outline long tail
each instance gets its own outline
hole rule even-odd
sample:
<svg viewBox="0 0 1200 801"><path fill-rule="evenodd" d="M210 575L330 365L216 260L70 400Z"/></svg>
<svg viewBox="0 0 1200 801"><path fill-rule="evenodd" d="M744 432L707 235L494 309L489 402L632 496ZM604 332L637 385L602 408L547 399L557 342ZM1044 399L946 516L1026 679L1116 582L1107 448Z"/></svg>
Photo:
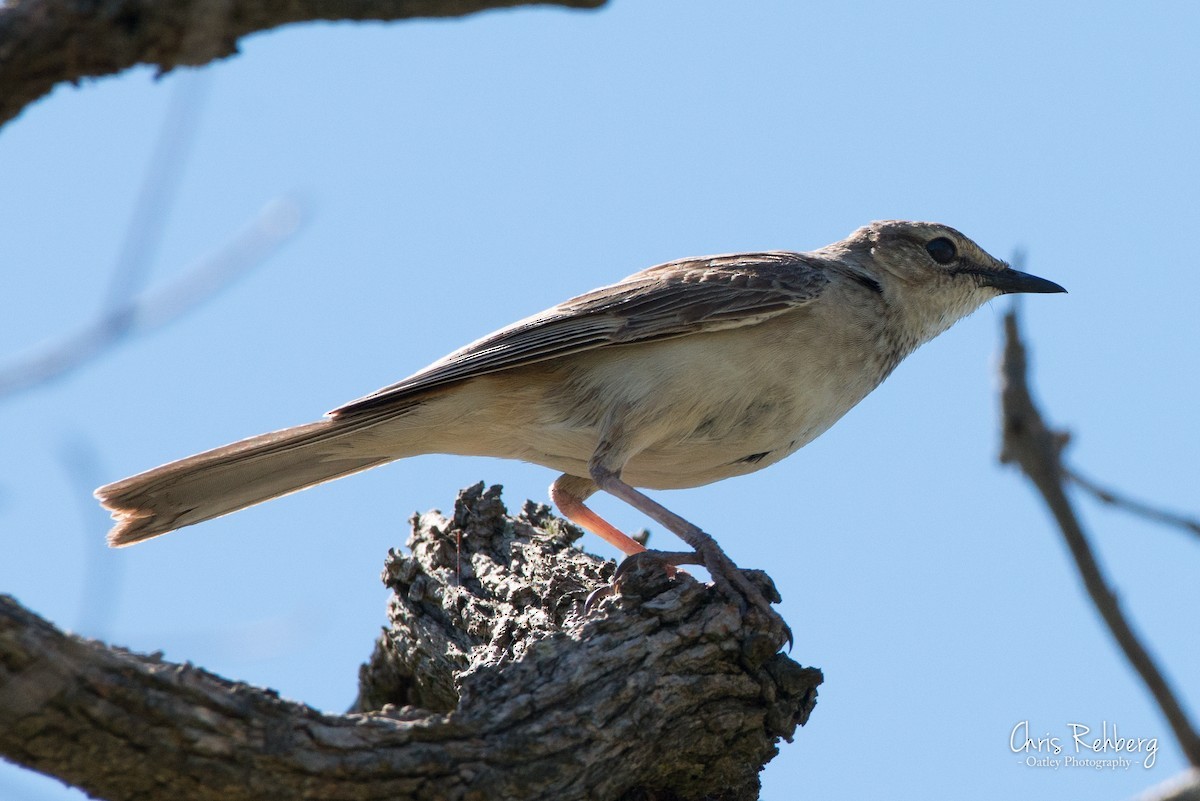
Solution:
<svg viewBox="0 0 1200 801"><path fill-rule="evenodd" d="M108 535L109 546L121 547L220 516L321 483L392 461L396 456L380 456L376 449L356 447L371 426L362 420L330 419L257 436L177 461L96 489L95 496L112 512L116 523Z"/></svg>

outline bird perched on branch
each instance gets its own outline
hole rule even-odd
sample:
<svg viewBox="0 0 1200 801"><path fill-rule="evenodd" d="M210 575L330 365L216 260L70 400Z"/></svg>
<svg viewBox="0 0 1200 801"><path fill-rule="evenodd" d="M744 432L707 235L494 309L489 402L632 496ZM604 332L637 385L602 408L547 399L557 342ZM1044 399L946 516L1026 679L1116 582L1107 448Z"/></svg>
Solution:
<svg viewBox="0 0 1200 801"><path fill-rule="evenodd" d="M125 546L398 459L432 453L505 457L541 464L563 473L550 487L550 497L565 516L632 556L646 549L591 511L584 502L599 489L619 497L682 538L694 551L655 554L667 564L703 563L722 590L773 615L767 602L708 534L637 490L692 487L761 469L786 457L821 434L886 378L904 357L988 300L1008 292L1065 292L1058 284L1010 268L954 229L934 223L886 221L863 226L845 239L812 252L760 252L685 259L658 265L534 315L478 340L391 386L342 406L315 422L245 439L98 488L96 495L117 521L108 538L112 546Z"/></svg>

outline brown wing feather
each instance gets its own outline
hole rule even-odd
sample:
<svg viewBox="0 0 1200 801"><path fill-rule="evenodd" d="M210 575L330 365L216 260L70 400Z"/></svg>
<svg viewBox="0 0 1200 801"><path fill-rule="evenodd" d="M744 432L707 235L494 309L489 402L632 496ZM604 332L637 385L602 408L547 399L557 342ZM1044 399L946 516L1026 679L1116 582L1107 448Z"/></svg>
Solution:
<svg viewBox="0 0 1200 801"><path fill-rule="evenodd" d="M586 293L475 341L404 380L333 410L329 415L341 417L410 400L413 395L439 386L601 347L662 339L758 323L816 298L828 281L825 264L811 255L787 252L764 252L682 260L659 265L633 275L616 284Z"/></svg>

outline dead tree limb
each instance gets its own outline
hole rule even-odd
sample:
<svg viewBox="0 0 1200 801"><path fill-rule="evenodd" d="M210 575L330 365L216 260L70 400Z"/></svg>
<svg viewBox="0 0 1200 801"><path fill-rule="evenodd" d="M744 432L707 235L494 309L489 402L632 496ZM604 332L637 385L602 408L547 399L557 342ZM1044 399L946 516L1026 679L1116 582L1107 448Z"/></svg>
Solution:
<svg viewBox="0 0 1200 801"><path fill-rule="evenodd" d="M1133 497L1117 490L1102 485L1090 478L1085 476L1075 469L1065 466L1066 476L1074 484L1100 502L1155 523L1181 529L1195 535L1200 536L1200 519L1164 509Z"/></svg>
<svg viewBox="0 0 1200 801"><path fill-rule="evenodd" d="M1035 486L1054 517L1090 598L1127 659L1145 684L1167 720L1188 762L1195 768L1200 768L1200 740L1176 694L1122 611L1116 593L1103 573L1065 489L1067 475L1061 460L1061 452L1067 441L1066 436L1049 428L1035 405L1028 387L1026 350L1020 336L1016 311L1013 307L1004 317L1005 343L1001 368L1002 436L1001 462L1016 464Z"/></svg>
<svg viewBox="0 0 1200 801"><path fill-rule="evenodd" d="M238 53L238 40L249 34L299 22L343 20L384 21L423 17L461 16L485 10L526 5L556 5L578 8L595 8L605 0L366 0L351 3L334 0L191 0L187 2L161 2L157 0L10 0L0 6L0 126L17 116L26 106L50 92L57 84L118 73L140 64L155 66L161 75L179 66L197 66Z"/></svg>
<svg viewBox="0 0 1200 801"><path fill-rule="evenodd" d="M778 653L783 631L750 631L721 595L684 575L669 580L660 569L624 577L620 592L584 618L581 600L607 577L612 566L571 547L580 532L529 502L519 516L507 516L497 489L479 485L462 492L450 520L434 512L415 518L409 556L389 554L384 578L395 592L390 604L391 625L362 674L359 709L370 711L331 715L207 672L64 634L8 597L0 597L0 755L107 799L167 798L196 801L277 798L364 799L756 799L759 770L812 711L821 674Z"/></svg>

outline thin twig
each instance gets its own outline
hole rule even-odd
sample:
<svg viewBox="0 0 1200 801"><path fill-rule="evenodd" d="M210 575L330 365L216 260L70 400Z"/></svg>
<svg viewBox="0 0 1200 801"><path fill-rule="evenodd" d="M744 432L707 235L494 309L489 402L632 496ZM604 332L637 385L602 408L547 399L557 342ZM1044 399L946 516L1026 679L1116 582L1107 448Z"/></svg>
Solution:
<svg viewBox="0 0 1200 801"><path fill-rule="evenodd" d="M158 251L199 129L199 121L212 77L209 71L180 75L175 83L167 109L159 129L118 254L103 307L106 312L123 307L144 288L146 277Z"/></svg>
<svg viewBox="0 0 1200 801"><path fill-rule="evenodd" d="M1160 509L1100 485L1088 478L1083 476L1075 469L1064 466L1065 477L1081 489L1085 491L1101 502L1155 522L1183 529L1200 536L1200 520L1176 513Z"/></svg>
<svg viewBox="0 0 1200 801"><path fill-rule="evenodd" d="M1061 450L1067 438L1048 428L1033 401L1028 387L1026 349L1020 338L1015 306L1004 316L1005 346L1001 369L1003 422L1001 462L1015 462L1036 487L1053 514L1091 599L1128 660L1147 686L1173 731L1186 758L1193 767L1200 767L1200 739L1176 695L1123 614L1116 595L1104 576L1064 488L1066 474L1061 463Z"/></svg>
<svg viewBox="0 0 1200 801"><path fill-rule="evenodd" d="M128 561L113 557L113 551L105 546L103 537L95 535L108 526L107 516L92 498L92 489L102 483L106 476L103 461L92 442L80 432L68 432L57 449L60 463L71 491L69 495L78 508L81 521L79 551L83 556L83 575L77 582L80 604L73 629L90 637L103 638L108 637L117 612L122 581Z"/></svg>
<svg viewBox="0 0 1200 801"><path fill-rule="evenodd" d="M83 329L0 371L0 398L43 385L87 364L126 338L147 333L178 319L199 306L263 261L296 233L303 220L302 208L296 199L286 197L273 201L246 227L215 253L189 268L176 280L155 291L149 292L105 313Z"/></svg>

